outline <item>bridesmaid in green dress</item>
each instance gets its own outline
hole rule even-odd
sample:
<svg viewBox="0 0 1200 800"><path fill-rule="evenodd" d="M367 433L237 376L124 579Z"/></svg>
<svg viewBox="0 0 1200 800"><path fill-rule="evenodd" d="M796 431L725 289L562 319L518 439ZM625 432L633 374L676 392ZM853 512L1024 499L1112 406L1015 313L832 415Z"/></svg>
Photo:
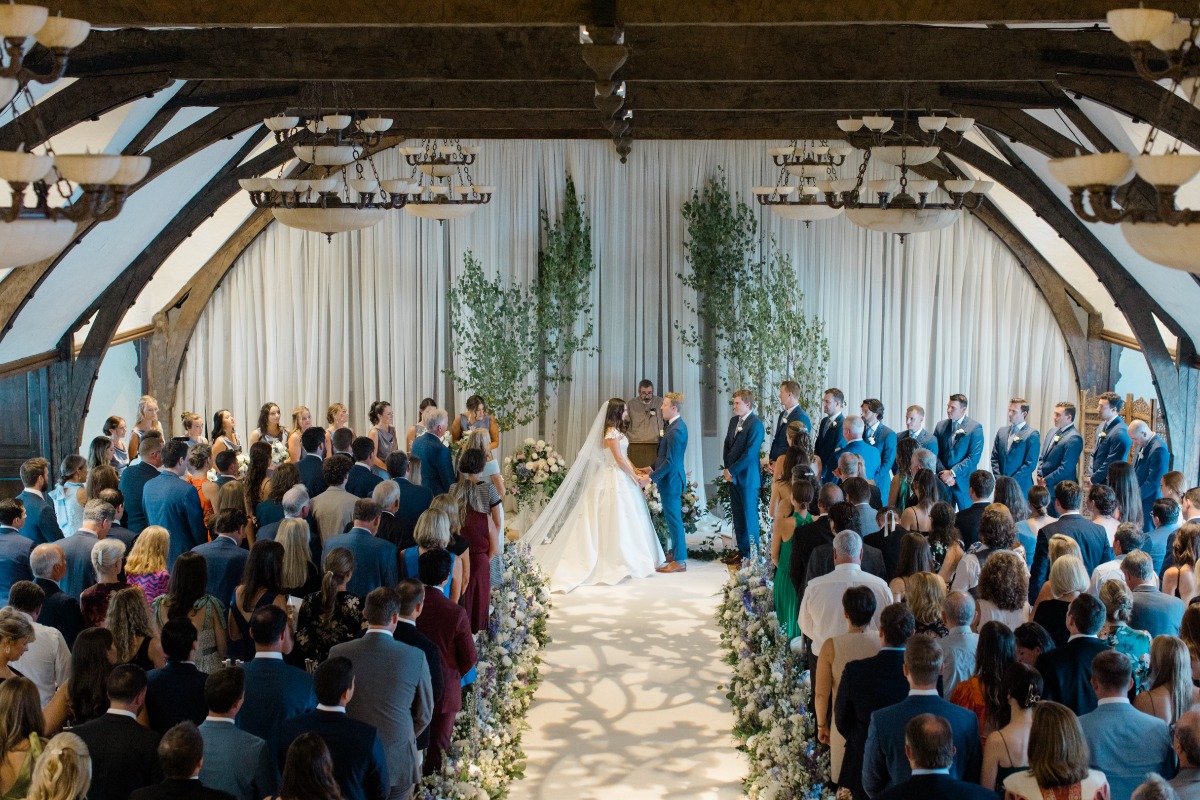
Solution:
<svg viewBox="0 0 1200 800"><path fill-rule="evenodd" d="M812 521L812 516L808 510L815 492L814 484L806 476L790 482L790 490L781 496L777 505L772 546L772 559L776 567L774 582L774 604L779 624L789 640L800 635L798 616L799 598L789 572L791 561L794 536L799 527Z"/></svg>

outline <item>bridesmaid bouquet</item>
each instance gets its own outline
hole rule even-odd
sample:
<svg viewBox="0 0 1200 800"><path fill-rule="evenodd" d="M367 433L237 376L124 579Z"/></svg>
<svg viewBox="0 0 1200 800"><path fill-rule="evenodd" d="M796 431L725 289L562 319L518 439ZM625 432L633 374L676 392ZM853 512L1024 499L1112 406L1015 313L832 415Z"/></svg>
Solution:
<svg viewBox="0 0 1200 800"><path fill-rule="evenodd" d="M289 456L287 445L283 442L279 441L271 442L271 462L276 465L283 463L288 460Z"/></svg>
<svg viewBox="0 0 1200 800"><path fill-rule="evenodd" d="M541 440L526 438L522 446L503 461L507 477L505 483L508 491L515 499L516 510L520 511L524 507L533 507L550 500L565 478L567 470L566 460L554 449L553 445Z"/></svg>

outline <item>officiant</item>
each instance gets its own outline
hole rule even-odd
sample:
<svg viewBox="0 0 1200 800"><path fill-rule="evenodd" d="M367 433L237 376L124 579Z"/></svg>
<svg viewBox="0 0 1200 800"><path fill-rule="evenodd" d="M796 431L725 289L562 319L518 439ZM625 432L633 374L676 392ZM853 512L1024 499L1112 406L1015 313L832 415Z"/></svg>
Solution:
<svg viewBox="0 0 1200 800"><path fill-rule="evenodd" d="M645 379L638 384L638 394L627 401L627 408L630 421L628 459L633 466L639 468L652 466L655 460L663 421L659 417L662 398L657 396L652 381Z"/></svg>

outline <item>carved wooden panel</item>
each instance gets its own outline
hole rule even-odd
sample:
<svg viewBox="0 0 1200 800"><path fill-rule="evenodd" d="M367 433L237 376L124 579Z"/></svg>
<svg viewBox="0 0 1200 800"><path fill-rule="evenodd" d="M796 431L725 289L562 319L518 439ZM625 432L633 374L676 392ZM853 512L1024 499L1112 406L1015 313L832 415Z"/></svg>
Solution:
<svg viewBox="0 0 1200 800"><path fill-rule="evenodd" d="M5 410L0 416L0 497L13 497L21 491L19 472L20 465L29 458L46 455L50 449L46 371L39 369L0 380L0 407Z"/></svg>

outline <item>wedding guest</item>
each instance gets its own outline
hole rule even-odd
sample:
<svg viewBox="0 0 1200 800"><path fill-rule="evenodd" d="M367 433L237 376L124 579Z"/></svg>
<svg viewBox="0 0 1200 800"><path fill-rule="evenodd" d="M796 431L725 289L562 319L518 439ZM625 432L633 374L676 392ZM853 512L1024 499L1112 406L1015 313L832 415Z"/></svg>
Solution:
<svg viewBox="0 0 1200 800"><path fill-rule="evenodd" d="M203 417L199 414L188 411L181 412L181 421L184 431L185 440L189 448L194 447L200 444L211 445L209 441L204 435L204 424ZM144 441L145 435L142 436Z"/></svg>
<svg viewBox="0 0 1200 800"><path fill-rule="evenodd" d="M941 641L943 651L942 688L942 696L949 698L955 687L975 674L976 654L980 635L970 630L970 625L975 615L975 603L971 595L963 592L950 592L943 604L942 619L949 632Z"/></svg>
<svg viewBox="0 0 1200 800"><path fill-rule="evenodd" d="M958 591L972 591L977 587L982 566L992 554L1003 551L1015 551L1018 546L1016 527L1007 508L997 503L985 505L977 525L978 541L960 560L955 570L951 587ZM959 518L964 514L960 511Z"/></svg>
<svg viewBox="0 0 1200 800"><path fill-rule="evenodd" d="M311 678L305 670L286 664L282 658L293 646L291 627L285 610L275 605L263 605L251 615L249 628L254 644L254 658L243 665L245 676L244 702L236 718L238 728L264 740L268 752L274 758L282 745L280 729L283 721L315 707L317 703Z"/></svg>
<svg viewBox="0 0 1200 800"><path fill-rule="evenodd" d="M412 537L419 518L424 511L428 509L433 499L433 493L425 487L414 484L409 478L411 458L406 454L398 451L390 455L387 460L387 467L390 478L398 487L400 495L396 517L399 528L398 549L403 550L414 545Z"/></svg>
<svg viewBox="0 0 1200 800"><path fill-rule="evenodd" d="M33 768L32 779L26 797L30 800L84 800L88 795L93 773L92 763L87 747L79 737L72 733L60 733L49 740L43 749L45 753L44 757L38 759Z"/></svg>
<svg viewBox="0 0 1200 800"><path fill-rule="evenodd" d="M240 667L221 668L208 676L204 685L204 698L207 708L207 716L199 726L207 758L199 773L200 780L208 786L228 793L238 800L259 800L273 795L279 781L275 754L267 751L265 741L236 727L236 718L245 700L245 671Z"/></svg>
<svg viewBox="0 0 1200 800"><path fill-rule="evenodd" d="M1084 444L1083 437L1075 426L1076 408L1074 404L1066 401L1055 404L1053 412L1053 429L1045 432L1039 466L1036 475L1037 483L1047 488L1053 497L1057 498L1056 486L1061 482L1069 481L1078 485L1078 465Z"/></svg>
<svg viewBox="0 0 1200 800"><path fill-rule="evenodd" d="M798 619L799 599L789 572L791 563L793 542L796 530L800 527L801 515L794 510L798 507L806 507L806 498L810 499L813 485L806 479L800 479L788 485L788 497L775 509L778 516L772 538L772 560L776 568L774 582L773 598L778 622L789 640L800 635ZM792 491L793 485L799 495L794 495Z"/></svg>
<svg viewBox="0 0 1200 800"><path fill-rule="evenodd" d="M198 444L189 449L186 457L187 471L185 478L197 491L204 519L208 520L215 512L215 508L218 498L219 488L216 483L209 480L208 473L213 466L210 446L206 444Z"/></svg>
<svg viewBox="0 0 1200 800"><path fill-rule="evenodd" d="M1056 521L1056 518L1049 513L1052 498L1047 487L1035 485L1026 494L1029 507L1029 515L1027 520L1035 539L1042 528Z"/></svg>
<svg viewBox="0 0 1200 800"><path fill-rule="evenodd" d="M1100 585L1109 580L1115 580L1124 584L1124 574L1121 569L1121 565L1127 554L1144 549L1146 537L1140 524L1121 522L1118 526L1112 545L1114 554L1114 559L1098 566L1092 573L1088 591L1094 594L1098 594Z"/></svg>
<svg viewBox="0 0 1200 800"><path fill-rule="evenodd" d="M207 541L207 531L197 491L184 479L186 468L185 459L187 448L184 443L177 441L166 442L162 449L162 471L159 476L147 482L143 491L143 501L148 525L160 525L171 532L171 544L168 556L168 566L181 554Z"/></svg>
<svg viewBox="0 0 1200 800"><path fill-rule="evenodd" d="M1029 620L1029 605L1025 599L1028 576L1023 559L1010 551L997 551L988 558L981 571L978 588L978 609L976 621L971 627L977 631L990 620L1001 621L1011 629Z"/></svg>
<svg viewBox="0 0 1200 800"><path fill-rule="evenodd" d="M179 800L183 798L190 800L231 800L231 796L225 792L206 787L199 777L205 754L203 738L193 721L184 721L174 726L164 733L157 749L165 780L155 785L142 788L130 794L130 800Z"/></svg>
<svg viewBox="0 0 1200 800"><path fill-rule="evenodd" d="M85 496L88 500L100 498L101 494L106 491L119 489L119 475L113 467L106 464L92 468L89 472L85 485Z"/></svg>
<svg viewBox="0 0 1200 800"><path fill-rule="evenodd" d="M257 526L256 539L266 526L279 523L285 516L283 501L284 495L293 487L301 484L299 471L295 464L286 462L276 466L269 479L265 493L253 510Z"/></svg>
<svg viewBox="0 0 1200 800"><path fill-rule="evenodd" d="M157 630L152 620L149 607L141 590L136 587L126 587L114 593L109 603L103 626L112 633L118 664L134 664L146 672L164 666L166 659Z"/></svg>
<svg viewBox="0 0 1200 800"><path fill-rule="evenodd" d="M1051 567L1063 556L1070 555L1079 559L1082 565L1081 552L1077 541L1063 534L1056 534L1050 538L1048 545L1048 556ZM1034 605L1052 599L1053 594L1048 575L1047 579L1038 592Z"/></svg>
<svg viewBox="0 0 1200 800"><path fill-rule="evenodd" d="M1194 675L1200 675L1200 607L1189 604L1183 616L1178 637L1186 644L1189 651L1191 666Z"/></svg>
<svg viewBox="0 0 1200 800"><path fill-rule="evenodd" d="M235 590L242 578L249 553L243 546L244 538L243 531L247 521L244 511L240 507L222 509L213 521L214 539L190 551L203 557L207 565L207 576L206 593L216 598L224 604L230 603Z"/></svg>
<svg viewBox="0 0 1200 800"><path fill-rule="evenodd" d="M80 608L86 624L91 627L103 625L113 595L130 586L121 576L123 559L125 551L124 544L117 540L107 538L96 542L92 547L91 566L96 582L83 591L80 596Z"/></svg>
<svg viewBox="0 0 1200 800"><path fill-rule="evenodd" d="M1004 623L993 621L981 626L976 653L974 673L970 678L958 684L948 698L953 704L971 711L977 717L981 749L989 734L1001 728L1008 723L1008 709L1004 688L1004 678L1008 668L1015 663L1015 636Z"/></svg>
<svg viewBox="0 0 1200 800"><path fill-rule="evenodd" d="M260 503L268 494L270 486L270 477L274 468L270 445L264 441L252 443L248 449L249 461L243 483L246 494L246 500L245 505L246 513L251 522L257 522L254 518L254 511Z"/></svg>
<svg viewBox="0 0 1200 800"><path fill-rule="evenodd" d="M212 460L213 466L217 474L215 481L218 491L230 483L238 480L240 472L240 467L237 454L229 449L213 456ZM218 496L218 502L214 504L214 510L220 502Z"/></svg>
<svg viewBox="0 0 1200 800"><path fill-rule="evenodd" d="M380 508L381 513L379 528L375 536L396 546L400 552L398 544L401 540L400 524L396 518L396 513L399 507L400 493L398 485L390 479L377 484L371 493L370 497Z"/></svg>
<svg viewBox="0 0 1200 800"><path fill-rule="evenodd" d="M1172 549L1173 565L1163 570L1162 590L1164 594L1176 597L1187 603L1200 592L1196 575L1196 566L1197 558L1200 553L1200 523L1188 521L1177 531Z"/></svg>
<svg viewBox="0 0 1200 800"><path fill-rule="evenodd" d="M42 754L46 744L46 735L38 691L33 682L25 678L17 677L3 682L0 686L0 772L0 791L5 798L25 798L29 790L36 762Z"/></svg>
<svg viewBox="0 0 1200 800"><path fill-rule="evenodd" d="M1072 480L1062 480L1057 483L1054 490L1055 502L1060 519L1039 529L1033 564L1030 575L1030 600L1035 598L1049 571L1048 547L1050 538L1056 534L1061 534L1073 539L1079 544L1085 569L1089 574L1099 565L1113 558L1108 536L1104 528L1083 518L1079 513L1082 500L1082 488Z"/></svg>
<svg viewBox="0 0 1200 800"><path fill-rule="evenodd" d="M1179 768L1175 777L1170 782L1171 787L1177 792L1180 800L1196 800L1200 795L1200 711L1189 711L1182 714L1173 734L1174 748L1179 760Z"/></svg>
<svg viewBox="0 0 1200 800"><path fill-rule="evenodd" d="M23 580L28 581L34 579L30 566L30 556L34 548L34 543L20 534L26 520L26 513L23 503L17 498L0 500L0 597L5 596L10 587L15 583Z"/></svg>
<svg viewBox="0 0 1200 800"><path fill-rule="evenodd" d="M186 619L175 619L162 626L161 639L166 664L148 672L146 705L151 730L164 733L177 724L186 720L194 723L203 722L206 715L204 688L207 675L197 668L194 661L197 649L197 631Z"/></svg>
<svg viewBox="0 0 1200 800"><path fill-rule="evenodd" d="M1143 506L1143 496L1135 470L1135 465L1124 461L1119 461L1110 465L1106 483L1114 492L1120 521L1134 524L1144 530L1148 524L1150 507L1157 496L1157 486L1153 486L1149 496L1153 498L1149 504Z"/></svg>
<svg viewBox="0 0 1200 800"><path fill-rule="evenodd" d="M399 554L400 570L405 577L413 578L418 575L419 557L432 550L447 549L451 561L450 575L444 585L438 587L448 599L456 603L463 590L463 572L468 562L458 558L448 550L450 539L450 517L440 509L430 508L419 519L416 528L414 547L407 549Z"/></svg>
<svg viewBox="0 0 1200 800"><path fill-rule="evenodd" d="M252 445L259 441L263 441L270 445L277 443L287 444L289 440L289 431L281 425L281 411L278 405L267 401L260 409L257 426L250 436L249 444Z"/></svg>
<svg viewBox="0 0 1200 800"><path fill-rule="evenodd" d="M1013 630L1016 641L1016 658L1018 662L1034 668L1038 658L1044 653L1052 651L1055 646L1048 632L1041 626L1034 622L1028 622L1018 626Z"/></svg>
<svg viewBox="0 0 1200 800"><path fill-rule="evenodd" d="M938 502L931 509L929 519L931 526L927 536L931 546L931 552L937 573L945 580L952 580L955 571L965 552L961 538L954 524L955 513L950 503Z"/></svg>
<svg viewBox="0 0 1200 800"><path fill-rule="evenodd" d="M73 647L75 638L84 627L82 615L77 600L62 589L59 584L66 574L66 559L62 548L55 544L40 544L32 550L29 560L35 583L45 592L45 600L40 617L42 623L56 629L61 633L69 648Z"/></svg>
<svg viewBox="0 0 1200 800"><path fill-rule="evenodd" d="M946 719L929 713L916 715L905 724L904 750L911 771L909 779L895 785L876 796L882 800L987 800L994 798L994 794L978 785L954 778L950 774L955 752L952 727Z"/></svg>
<svg viewBox="0 0 1200 800"><path fill-rule="evenodd" d="M13 665L25 655L31 642L34 640L35 634L33 623L17 610L7 606L0 609L0 683L18 677L26 677Z"/></svg>
<svg viewBox="0 0 1200 800"><path fill-rule="evenodd" d="M219 667L226 651L226 634L224 622L225 604L207 592L208 568L204 557L194 552L183 553L175 563L167 593L155 599L152 608L156 622L161 627L171 620L186 619L196 629L198 637L198 651L195 657L196 666L201 672L210 673Z"/></svg>
<svg viewBox="0 0 1200 800"><path fill-rule="evenodd" d="M855 528L863 537L877 532L879 528L875 509L870 505L871 493L871 486L863 477L853 476L843 480L842 485L847 501L855 506L858 516L858 523ZM839 466L838 472L843 473ZM843 459L847 457L843 455Z"/></svg>
<svg viewBox="0 0 1200 800"><path fill-rule="evenodd" d="M322 468L323 482L327 488L311 500L311 513L323 543L327 543L333 537L342 533L347 523L352 521L355 503L358 498L346 491L346 485L353 462L349 457L335 455L323 461Z"/></svg>
<svg viewBox="0 0 1200 800"><path fill-rule="evenodd" d="M442 442L441 438L447 429L447 417L446 412L435 407L425 409L423 416L425 432L414 441L410 450L422 461L421 481L435 496L447 492L454 482L454 472L449 449Z"/></svg>
<svg viewBox="0 0 1200 800"><path fill-rule="evenodd" d="M1147 516L1150 528L1145 541L1145 549L1152 556L1155 574L1161 574L1165 566L1171 566L1173 562L1172 551L1176 533L1181 526L1181 510L1178 502L1169 498L1160 498L1154 502Z"/></svg>
<svg viewBox="0 0 1200 800"><path fill-rule="evenodd" d="M328 747L317 733L310 732L299 735L288 748L278 796L268 800L345 800L333 774L333 764Z"/></svg>
<svg viewBox="0 0 1200 800"><path fill-rule="evenodd" d="M355 556L349 549L338 547L327 551L323 561L324 570L319 590L305 596L299 611L295 635L296 645L304 659L319 662L327 658L332 646L360 637L363 632L361 598L347 589L355 568Z"/></svg>
<svg viewBox="0 0 1200 800"><path fill-rule="evenodd" d="M1036 605L1032 619L1041 625L1049 632L1057 647L1063 647L1070 635L1066 624L1068 608L1073 600L1088 589L1088 579L1081 560L1072 555L1064 555L1055 561L1050 570L1051 599L1042 600Z"/></svg>
<svg viewBox="0 0 1200 800"><path fill-rule="evenodd" d="M397 580L397 553L394 545L376 537L381 513L378 505L371 499L359 499L353 504L351 517L353 524L349 531L331 537L325 540L323 553L329 553L333 548L343 547L354 553L356 565L354 574L349 582L349 591L361 598L378 586L394 586Z"/></svg>
<svg viewBox="0 0 1200 800"><path fill-rule="evenodd" d="M109 709L99 717L76 727L71 731L83 741L92 759L92 785L87 794L89 800L125 800L137 789L157 783L163 778L157 750L161 735L138 724L137 717L144 705L147 685L145 672L137 666L124 664L113 669L106 682L106 690L109 701Z"/></svg>
<svg viewBox="0 0 1200 800"><path fill-rule="evenodd" d="M82 520L83 508L87 501L86 489L87 469L87 460L78 454L70 454L64 458L60 464L59 472L60 476L58 484L50 493L54 506L60 530L64 536L70 536L72 532L78 529Z"/></svg>
<svg viewBox="0 0 1200 800"><path fill-rule="evenodd" d="M996 479L995 502L1004 506L1009 512L1011 519L1015 522L1017 543L1021 546L1027 567L1031 567L1036 546L1036 532L1031 524L1029 507L1026 500L1026 494L1020 490L1016 481L1007 476ZM1054 521L1051 517L1048 521Z"/></svg>
<svg viewBox="0 0 1200 800"><path fill-rule="evenodd" d="M1108 784L1104 774L1088 768L1089 752L1080 724L1071 709L1056 702L1042 701L1034 707L1028 745L1029 769L1009 776L1002 784L1009 800L1043 800L1047 794L1057 797L1108 798Z"/></svg>
<svg viewBox="0 0 1200 800"><path fill-rule="evenodd" d="M394 413L390 403L383 400L377 400L371 406L368 416L372 426L367 435L373 444L373 455L372 466L377 476L381 478L386 474L386 461L388 456L396 450L396 430L393 423Z"/></svg>
<svg viewBox="0 0 1200 800"><path fill-rule="evenodd" d="M298 519L285 519L279 526L275 540L281 544L284 550L281 578L284 593L290 596L302 598L320 589L321 574L312 560L310 545L310 529L305 521Z"/></svg>
<svg viewBox="0 0 1200 800"><path fill-rule="evenodd" d="M375 464L378 460L375 449L376 445L372 439L367 437L357 437L352 440L351 449L353 463L345 487L348 492L358 498L364 498L371 497L372 490L383 480L376 472Z"/></svg>
<svg viewBox="0 0 1200 800"><path fill-rule="evenodd" d="M1173 727L1188 709L1200 701L1200 690L1193 685L1193 671L1188 646L1176 636L1155 636L1151 644L1149 673L1142 690L1133 700L1134 707L1144 713L1159 719Z"/></svg>
<svg viewBox="0 0 1200 800"><path fill-rule="evenodd" d="M251 638L250 619L254 611L265 606L274 605L282 610L286 610L287 596L281 591L283 548L277 541L259 541L254 544L245 563L241 584L236 588L228 613L228 654L232 658L248 661L252 657L253 643Z"/></svg>
<svg viewBox="0 0 1200 800"><path fill-rule="evenodd" d="M1104 623L1105 611L1099 600L1088 594L1081 594L1070 603L1066 624L1071 635L1066 644L1039 657L1036 667L1043 677L1046 698L1061 702L1080 716L1096 708L1096 694L1090 682L1092 674L1092 659L1098 654L1108 649L1107 645L1098 639L1097 635Z"/></svg>
<svg viewBox="0 0 1200 800"><path fill-rule="evenodd" d="M861 538L853 531L843 530L834 537L833 550L835 568L832 573L809 580L799 611L800 627L812 641L811 654L819 654L827 638L848 632L846 618L836 613L845 590L852 586L866 586L875 594L877 607L881 609L891 602L891 591L882 579L861 570L862 548ZM868 626L873 629L879 624L874 618Z"/></svg>
<svg viewBox="0 0 1200 800"><path fill-rule="evenodd" d="M138 458L142 442L146 434L152 432L157 433L161 439L166 437L158 417L158 401L150 395L143 395L139 400L137 411L133 427L129 430L128 455L131 460ZM185 419L185 432L187 427Z"/></svg>
<svg viewBox="0 0 1200 800"><path fill-rule="evenodd" d="M50 488L49 462L43 458L32 458L22 463L19 471L22 488L16 499L20 500L26 512L26 520L21 530L21 534L32 541L35 545L57 541L64 536L58 525L53 503L47 500L46 495Z"/></svg>
<svg viewBox="0 0 1200 800"><path fill-rule="evenodd" d="M891 484L887 505L899 509L906 509L911 498L912 486L912 481L915 474L911 467L913 453L920 447L916 439L910 437L898 438L896 446L895 474ZM901 435L908 432L902 430Z"/></svg>
<svg viewBox="0 0 1200 800"><path fill-rule="evenodd" d="M107 711L109 704L106 692L106 681L116 664L116 656L111 632L103 628L89 628L79 633L71 656L70 677L66 683L58 687L51 701L44 710L47 731L60 729L66 722L77 725L99 717Z"/></svg>
<svg viewBox="0 0 1200 800"><path fill-rule="evenodd" d="M436 496L429 509L442 512L446 517L449 525L450 537L449 543L445 547L454 558L455 563L461 565L461 583L460 596L469 582L470 576L469 542L461 533L466 514L465 499L453 491ZM455 595L450 594L451 600Z"/></svg>
<svg viewBox="0 0 1200 800"><path fill-rule="evenodd" d="M167 568L167 560L170 539L169 532L160 526L148 526L137 538L125 562L125 573L128 583L141 588L149 602L167 592L170 577Z"/></svg>
<svg viewBox="0 0 1200 800"><path fill-rule="evenodd" d="M1175 471L1171 471L1164 474L1160 480L1160 491L1163 498L1173 499L1182 506L1183 497L1188 488L1187 481L1182 472Z"/></svg>
<svg viewBox="0 0 1200 800"><path fill-rule="evenodd" d="M959 530L964 546L969 549L979 541L979 523L984 511L993 501L995 481L991 473L984 470L975 470L968 478L967 494L970 500L970 506L960 507L955 519L955 527Z"/></svg>
<svg viewBox="0 0 1200 800"><path fill-rule="evenodd" d="M64 538L58 545L64 554L66 561L66 571L61 582L64 590L78 599L84 590L97 581L91 559L93 546L106 537L115 516L115 509L109 504L99 500L89 501L79 529L71 536Z"/></svg>
<svg viewBox="0 0 1200 800"><path fill-rule="evenodd" d="M460 480L466 487L466 517L462 533L470 542L471 578L465 589L463 604L468 611L472 632L476 633L487 627L491 588L491 560L500 553L500 534L502 523L500 508L501 500L493 484L481 479L485 461L482 453L476 450L463 453L459 463Z"/></svg>
<svg viewBox="0 0 1200 800"><path fill-rule="evenodd" d="M1104 528L1108 537L1110 547L1120 521L1117 516L1118 510L1116 496L1111 486L1100 484L1094 484L1089 490L1087 500L1087 509L1093 522Z"/></svg>
<svg viewBox="0 0 1200 800"><path fill-rule="evenodd" d="M141 438L140 458L126 469L121 477L119 488L125 499L125 527L133 534L138 534L149 524L144 503L144 487L151 481L159 477L162 460L163 438L156 432L149 432Z"/></svg>
<svg viewBox="0 0 1200 800"><path fill-rule="evenodd" d="M1142 551L1134 551L1125 556L1121 563L1121 569L1125 582L1132 592L1133 607L1129 623L1132 628L1149 631L1150 635L1178 635L1186 606L1181 599L1163 594L1158 588L1151 557Z"/></svg>
<svg viewBox="0 0 1200 800"><path fill-rule="evenodd" d="M414 453L409 452L409 478L413 485L424 488L422 481L422 472L423 468L421 458Z"/></svg>
<svg viewBox="0 0 1200 800"><path fill-rule="evenodd" d="M1002 690L1008 709L1008 720L1004 725L987 736L983 750L980 784L984 789L1001 790L1008 777L1029 768L1029 748L1034 706L1038 704L1043 688L1041 676L1033 667L1015 661L1005 671Z"/></svg>
<svg viewBox="0 0 1200 800"><path fill-rule="evenodd" d="M1151 664L1150 654L1152 641L1151 636L1147 631L1133 629L1128 624L1133 609L1133 596L1122 580L1108 580L1100 586L1098 595L1106 610L1106 622L1098 637L1116 651L1123 653L1130 659L1133 671L1133 694L1140 692L1149 673Z"/></svg>
<svg viewBox="0 0 1200 800"><path fill-rule="evenodd" d="M39 694L39 708L50 701L58 688L66 683L70 674L70 652L61 633L53 628L39 623L38 619L44 603L45 593L34 582L25 580L16 582L11 588L7 597L8 604L17 611L29 622L33 629L33 639L27 643L27 651L12 663L13 669L33 682Z"/></svg>
<svg viewBox="0 0 1200 800"><path fill-rule="evenodd" d="M215 458L222 452L226 450L236 453L242 453L242 444L236 432L236 421L231 411L227 409L221 409L214 413L211 430L213 458Z"/></svg>
<svg viewBox="0 0 1200 800"><path fill-rule="evenodd" d="M817 504L818 516L809 523L799 528L795 534L789 571L798 599L802 599L807 582L807 570L813 551L826 544L831 544L835 533L829 516L831 509L841 504L844 496L840 487L833 483L821 485L817 493Z"/></svg>
<svg viewBox="0 0 1200 800"><path fill-rule="evenodd" d="M920 572L907 577L905 587L905 602L913 612L916 623L916 633L928 635L935 638L940 638L948 634L948 630L942 619L942 607L947 594L946 583L936 573Z"/></svg>
<svg viewBox="0 0 1200 800"><path fill-rule="evenodd" d="M867 629L877 610L877 599L867 586L853 586L845 590L842 599L842 610L848 626L848 632L831 637L826 640L818 657L813 700L816 714L818 741L830 746L831 768L830 775L840 775L846 744L846 738L836 726L831 727L833 713L833 701L837 696L845 667L849 662L870 658L880 652L881 638L874 632Z"/></svg>

